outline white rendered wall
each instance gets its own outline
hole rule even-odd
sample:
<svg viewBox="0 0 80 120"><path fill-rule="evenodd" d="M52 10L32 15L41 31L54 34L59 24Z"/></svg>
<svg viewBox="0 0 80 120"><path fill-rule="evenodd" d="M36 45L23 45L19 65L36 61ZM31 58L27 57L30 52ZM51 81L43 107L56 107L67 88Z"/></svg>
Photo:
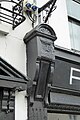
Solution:
<svg viewBox="0 0 80 120"><path fill-rule="evenodd" d="M57 6L56 10L51 13L51 17L50 17L48 22L49 24L54 30L57 36L57 41L56 39L55 45L59 45L58 46L66 48L71 49L70 40L69 31L68 20L67 15L66 0L57 0L56 4L55 5ZM39 0L41 1L37 0L38 7L39 5L40 7L43 3L43 0ZM44 1L45 4L48 0L47 1L45 0Z"/></svg>
<svg viewBox="0 0 80 120"><path fill-rule="evenodd" d="M23 23L13 30L12 29L10 26L8 28L5 24L4 26L4 23L0 25L0 29L6 31L10 32L9 33L9 34L5 36L6 35L3 35L0 31L0 57L2 57L4 59L14 67L22 73L26 75L26 46L24 42L23 43L23 39L26 33L32 29L32 24L28 18L23 22Z"/></svg>
<svg viewBox="0 0 80 120"><path fill-rule="evenodd" d="M27 98L25 98L26 94L26 91L18 92L17 90L15 93L15 120L27 120Z"/></svg>

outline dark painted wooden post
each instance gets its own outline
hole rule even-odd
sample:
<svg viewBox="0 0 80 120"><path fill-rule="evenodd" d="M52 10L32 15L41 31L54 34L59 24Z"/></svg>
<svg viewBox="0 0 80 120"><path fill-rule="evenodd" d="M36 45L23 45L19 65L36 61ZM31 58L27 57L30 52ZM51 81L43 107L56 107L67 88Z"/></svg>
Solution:
<svg viewBox="0 0 80 120"><path fill-rule="evenodd" d="M47 120L47 110L46 105L49 104L48 101L48 94L50 87L52 83L52 78L54 71L55 59L54 42L56 39L56 35L54 31L49 25L45 24L40 24L40 25L36 27L24 36L24 41L26 45L27 53L27 74L30 79L31 79L28 84L28 92L29 98L28 96L29 102L28 100L29 104L29 120Z"/></svg>

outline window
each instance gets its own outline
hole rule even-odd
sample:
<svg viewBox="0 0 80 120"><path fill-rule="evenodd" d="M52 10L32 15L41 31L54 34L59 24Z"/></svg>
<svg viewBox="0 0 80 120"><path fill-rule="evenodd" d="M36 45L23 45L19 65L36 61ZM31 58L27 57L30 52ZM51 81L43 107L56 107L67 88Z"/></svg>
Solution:
<svg viewBox="0 0 80 120"><path fill-rule="evenodd" d="M74 49L80 51L80 0L66 0L67 2L67 9L69 24L69 29L70 33L71 45L72 49Z"/></svg>

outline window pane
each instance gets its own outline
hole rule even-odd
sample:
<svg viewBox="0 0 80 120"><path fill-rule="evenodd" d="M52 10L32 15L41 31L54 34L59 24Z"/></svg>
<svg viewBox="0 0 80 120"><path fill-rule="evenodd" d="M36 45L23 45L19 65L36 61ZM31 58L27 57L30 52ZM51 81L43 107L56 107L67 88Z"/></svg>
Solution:
<svg viewBox="0 0 80 120"><path fill-rule="evenodd" d="M73 22L69 22L69 27L70 33L71 43L71 47L76 50L79 50L80 52L80 25L76 24Z"/></svg>
<svg viewBox="0 0 80 120"><path fill-rule="evenodd" d="M52 113L48 113L48 120L80 120L80 115L77 115L73 114L75 115L71 114L64 114Z"/></svg>
<svg viewBox="0 0 80 120"><path fill-rule="evenodd" d="M72 0L67 0L67 10L68 8L67 12L68 10L68 15L78 20L80 20L80 6L79 2L76 2Z"/></svg>

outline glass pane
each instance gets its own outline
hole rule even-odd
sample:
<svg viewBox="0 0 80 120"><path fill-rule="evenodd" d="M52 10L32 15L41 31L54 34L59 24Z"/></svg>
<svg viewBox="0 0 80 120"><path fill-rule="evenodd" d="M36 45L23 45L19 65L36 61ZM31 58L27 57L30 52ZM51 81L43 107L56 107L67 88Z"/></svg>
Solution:
<svg viewBox="0 0 80 120"><path fill-rule="evenodd" d="M78 25L72 22L69 22L70 35L71 41L71 45L73 49L78 50L80 51L80 25Z"/></svg>
<svg viewBox="0 0 80 120"><path fill-rule="evenodd" d="M67 7L67 11L68 15L71 15L71 7L72 1L70 0L66 0Z"/></svg>
<svg viewBox="0 0 80 120"><path fill-rule="evenodd" d="M75 49L74 39L73 35L74 37L73 33L72 24L73 23L69 22L69 28L70 38L71 44L71 48L74 48Z"/></svg>
<svg viewBox="0 0 80 120"><path fill-rule="evenodd" d="M67 12L68 10L68 15L78 20L80 20L80 4L79 3L72 0L67 0L67 10L68 8Z"/></svg>
<svg viewBox="0 0 80 120"><path fill-rule="evenodd" d="M48 120L80 120L80 115L70 114L64 114L52 113L48 113Z"/></svg>
<svg viewBox="0 0 80 120"><path fill-rule="evenodd" d="M73 25L73 36L74 34L73 38L74 36L74 41L75 49L80 51L80 26L76 24L73 23L72 27Z"/></svg>

